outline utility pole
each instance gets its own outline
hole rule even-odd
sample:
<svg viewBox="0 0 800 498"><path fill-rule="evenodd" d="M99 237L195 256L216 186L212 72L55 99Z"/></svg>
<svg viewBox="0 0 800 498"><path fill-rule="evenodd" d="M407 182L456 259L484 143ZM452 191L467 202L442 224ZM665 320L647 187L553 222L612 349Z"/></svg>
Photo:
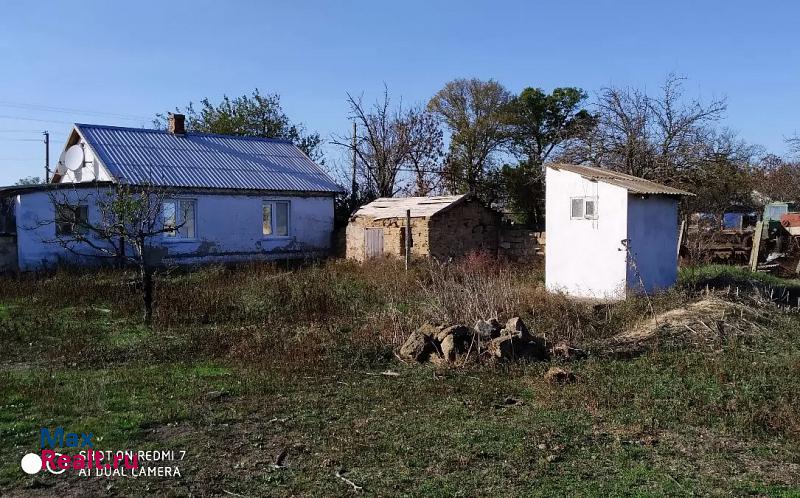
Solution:
<svg viewBox="0 0 800 498"><path fill-rule="evenodd" d="M352 174L351 197L351 211L355 210L356 206L357 198L357 183L356 179L357 159L357 154L356 150L357 144L357 126L355 121L353 121L352 149Z"/></svg>
<svg viewBox="0 0 800 498"><path fill-rule="evenodd" d="M49 146L50 142L49 138L49 133L46 129L44 132L43 130L45 149L45 183L50 183L50 178L49 157Z"/></svg>
<svg viewBox="0 0 800 498"><path fill-rule="evenodd" d="M411 237L411 219L410 208L406 212L405 240L405 269L407 272L410 266L411 258L411 248L412 244Z"/></svg>

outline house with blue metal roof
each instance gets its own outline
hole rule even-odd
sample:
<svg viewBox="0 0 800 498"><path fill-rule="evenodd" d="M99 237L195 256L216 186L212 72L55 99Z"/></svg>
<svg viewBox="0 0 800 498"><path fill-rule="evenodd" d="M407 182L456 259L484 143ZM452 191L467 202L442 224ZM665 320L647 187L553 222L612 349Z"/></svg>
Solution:
<svg viewBox="0 0 800 498"><path fill-rule="evenodd" d="M264 259L280 259L324 255L331 247L334 213L334 198L342 189L292 141L188 132L184 128L184 116L170 115L168 130L127 128L101 125L75 124L64 147L50 183L44 185L1 187L0 232L0 269L32 270L74 260L74 255L53 241L83 223L94 223L100 216L95 201L99 191L112 189L117 185L150 185L163 191L162 223L176 225L175 231L164 233L157 242L159 259L164 263L186 264ZM59 195L72 204L79 198L85 208L70 211L65 220L58 206Z"/></svg>

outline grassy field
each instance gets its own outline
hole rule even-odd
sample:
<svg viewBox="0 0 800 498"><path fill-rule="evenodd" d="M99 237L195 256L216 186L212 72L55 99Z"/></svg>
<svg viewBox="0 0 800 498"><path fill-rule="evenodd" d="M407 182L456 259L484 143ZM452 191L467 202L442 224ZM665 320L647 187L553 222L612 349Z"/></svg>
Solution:
<svg viewBox="0 0 800 498"><path fill-rule="evenodd" d="M91 495L254 496L403 495L407 496L730 495L800 496L800 315L763 301L763 285L785 285L714 267L684 271L680 288L648 300L641 298L612 306L590 306L545 293L539 270L505 265L477 257L452 266L421 265L406 274L399 264L386 261L368 269L340 261L302 267L251 266L172 274L159 281L154 327L141 327L135 285L119 272L61 273L0 281L0 494L12 496ZM565 364L579 379L575 384L554 387L542 378L550 363L512 363L451 368L405 365L393 355L406 336L424 321L469 323L496 314L502 319L520 313L533 330L553 342L564 339L583 345L593 353L586 359ZM70 431L94 433L96 446L105 449L174 449L188 452L178 465L182 477L96 478L42 474L27 477L18 465L23 454L38 450L38 428L60 426ZM749 331L723 327L699 341L665 335L626 357L604 354L594 347L654 314L703 298L706 286L719 288L721 297L736 302Z"/></svg>

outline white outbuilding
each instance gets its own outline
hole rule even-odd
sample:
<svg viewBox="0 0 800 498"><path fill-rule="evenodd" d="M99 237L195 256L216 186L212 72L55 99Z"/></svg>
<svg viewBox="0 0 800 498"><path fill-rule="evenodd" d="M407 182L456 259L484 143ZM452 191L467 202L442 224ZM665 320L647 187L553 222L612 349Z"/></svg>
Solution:
<svg viewBox="0 0 800 498"><path fill-rule="evenodd" d="M685 191L606 169L566 164L551 164L546 168L546 285L548 289L576 297L606 300L621 300L631 293L650 292L671 287L676 282L678 263L678 202L681 196L695 195Z"/></svg>

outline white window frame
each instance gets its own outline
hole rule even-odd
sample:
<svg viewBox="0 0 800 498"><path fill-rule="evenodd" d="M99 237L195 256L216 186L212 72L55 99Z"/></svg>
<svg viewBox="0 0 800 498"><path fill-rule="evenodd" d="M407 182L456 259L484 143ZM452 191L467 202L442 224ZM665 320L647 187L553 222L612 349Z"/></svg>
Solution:
<svg viewBox="0 0 800 498"><path fill-rule="evenodd" d="M198 229L197 220L197 211L198 203L196 198L187 198L179 197L166 199L162 201L161 211L162 221L166 229L166 220L164 216L164 206L167 204L175 204L175 210L176 224L182 224L181 216L184 217L184 211L180 209L180 204L184 202L188 202L193 204L192 214L193 216L193 222L192 224L194 233L191 237L180 235L180 229L162 233L162 240L169 242L175 242L196 241Z"/></svg>
<svg viewBox="0 0 800 498"><path fill-rule="evenodd" d="M291 217L291 201L287 199L262 199L261 211L262 225L262 238L267 239L283 239L291 237L292 230ZM286 234L279 235L275 233L276 231L276 222L277 204L286 204ZM271 234L264 234L264 206L268 204L270 205L270 222Z"/></svg>
<svg viewBox="0 0 800 498"><path fill-rule="evenodd" d="M598 196L584 196L582 197L570 197L570 203L569 207L570 217L571 220L598 220ZM580 201L582 210L580 216L573 216L573 203L576 201ZM594 205L593 214L589 215L586 208L588 202Z"/></svg>
<svg viewBox="0 0 800 498"><path fill-rule="evenodd" d="M569 207L570 219L577 220L584 219L585 210L584 199L583 197L571 197ZM573 206L576 201L580 201L581 210L581 214L579 216L575 216L573 212Z"/></svg>
<svg viewBox="0 0 800 498"><path fill-rule="evenodd" d="M594 196L589 196L584 199L584 218L588 220L598 220L598 198ZM593 204L593 214L591 215L587 214L586 204L590 202Z"/></svg>

